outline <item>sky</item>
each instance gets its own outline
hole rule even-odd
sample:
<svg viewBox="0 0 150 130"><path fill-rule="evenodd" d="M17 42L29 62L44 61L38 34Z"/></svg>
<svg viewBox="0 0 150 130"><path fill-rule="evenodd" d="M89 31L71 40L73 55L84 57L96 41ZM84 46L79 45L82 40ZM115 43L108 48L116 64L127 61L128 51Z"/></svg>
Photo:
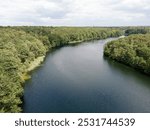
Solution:
<svg viewBox="0 0 150 130"><path fill-rule="evenodd" d="M29 26L149 26L150 24L150 0L0 0L0 25L3 26L20 26L24 25Z"/></svg>

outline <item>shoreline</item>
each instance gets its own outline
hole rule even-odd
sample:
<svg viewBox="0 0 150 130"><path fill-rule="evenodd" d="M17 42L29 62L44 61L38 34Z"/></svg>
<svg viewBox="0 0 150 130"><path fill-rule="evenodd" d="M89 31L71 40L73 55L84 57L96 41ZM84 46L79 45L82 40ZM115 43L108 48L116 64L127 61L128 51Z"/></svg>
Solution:
<svg viewBox="0 0 150 130"><path fill-rule="evenodd" d="M31 62L25 72L22 73L20 77L21 77L22 82L24 83L29 79L32 77L30 76L32 75L28 74L36 68L39 67L44 60L45 58L45 56L41 56L39 57L38 57Z"/></svg>
<svg viewBox="0 0 150 130"><path fill-rule="evenodd" d="M40 66L40 64L44 61L45 57L46 56L41 56L35 59L30 63L28 69L27 67L27 72L29 72L33 70L39 66Z"/></svg>

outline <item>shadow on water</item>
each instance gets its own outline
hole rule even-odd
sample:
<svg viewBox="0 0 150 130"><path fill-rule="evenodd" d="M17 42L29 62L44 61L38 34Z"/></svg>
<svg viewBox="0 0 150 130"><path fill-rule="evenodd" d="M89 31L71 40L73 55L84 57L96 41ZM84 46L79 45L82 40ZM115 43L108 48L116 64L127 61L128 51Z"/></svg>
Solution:
<svg viewBox="0 0 150 130"><path fill-rule="evenodd" d="M141 73L143 72L138 72L138 70L136 70L128 66L115 61L110 59L110 58L103 56L104 61L108 64L107 65L110 69L112 71L118 72L118 73L130 78L135 81L143 85L144 86L145 86L150 89L150 77L148 75Z"/></svg>

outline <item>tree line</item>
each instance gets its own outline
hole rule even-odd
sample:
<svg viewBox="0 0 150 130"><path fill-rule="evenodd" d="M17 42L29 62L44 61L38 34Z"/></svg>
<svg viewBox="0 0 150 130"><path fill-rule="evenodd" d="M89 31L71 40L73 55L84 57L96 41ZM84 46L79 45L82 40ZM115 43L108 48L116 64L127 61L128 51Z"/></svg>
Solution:
<svg viewBox="0 0 150 130"><path fill-rule="evenodd" d="M125 31L125 35L128 36L132 34L145 34L150 33L150 29L148 28L130 28L132 29L128 29Z"/></svg>

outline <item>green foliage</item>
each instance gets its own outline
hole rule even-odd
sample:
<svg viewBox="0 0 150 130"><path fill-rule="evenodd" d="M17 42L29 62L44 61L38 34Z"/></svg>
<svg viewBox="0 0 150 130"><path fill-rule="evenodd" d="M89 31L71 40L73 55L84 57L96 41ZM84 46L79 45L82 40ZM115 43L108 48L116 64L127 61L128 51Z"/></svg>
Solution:
<svg viewBox="0 0 150 130"><path fill-rule="evenodd" d="M150 34L139 34L135 35L132 35L115 41L109 42L105 47L104 51L104 55L110 57L110 58L123 63L139 70L149 75L150 75Z"/></svg>
<svg viewBox="0 0 150 130"><path fill-rule="evenodd" d="M133 34L145 34L150 33L150 28L146 27L135 27L133 28L133 27L125 30L125 35L128 35L126 36Z"/></svg>
<svg viewBox="0 0 150 130"><path fill-rule="evenodd" d="M34 37L28 34L23 31L18 31L14 29L10 28L1 28L0 31L0 112L21 112L21 108L17 106L22 103L20 99L23 93L23 89L21 83L22 83L21 74L25 72L27 68L29 63L35 58L41 55L45 55L46 51L46 50L42 42Z"/></svg>
<svg viewBox="0 0 150 130"><path fill-rule="evenodd" d="M104 39L110 37L115 37L123 35L123 31L121 29L117 28L103 28L85 27L86 28L82 27L20 27L16 28L16 27L13 29L23 30L28 33L35 37L43 42L44 45L48 48L60 46L66 45L70 43L80 42L85 41L99 39Z"/></svg>

